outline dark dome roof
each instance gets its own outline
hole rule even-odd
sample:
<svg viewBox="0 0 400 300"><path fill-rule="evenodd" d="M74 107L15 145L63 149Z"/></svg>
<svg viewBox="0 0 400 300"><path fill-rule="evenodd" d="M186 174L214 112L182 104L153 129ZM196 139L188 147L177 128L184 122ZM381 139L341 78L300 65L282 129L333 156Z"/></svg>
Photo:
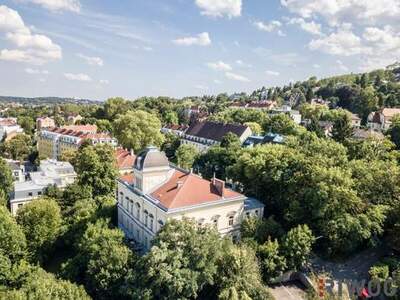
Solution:
<svg viewBox="0 0 400 300"><path fill-rule="evenodd" d="M138 170L143 170L144 168L159 167L168 167L169 163L168 159L165 154L157 149L157 147L152 146L148 146L144 151L140 152L137 156L134 164L134 168Z"/></svg>

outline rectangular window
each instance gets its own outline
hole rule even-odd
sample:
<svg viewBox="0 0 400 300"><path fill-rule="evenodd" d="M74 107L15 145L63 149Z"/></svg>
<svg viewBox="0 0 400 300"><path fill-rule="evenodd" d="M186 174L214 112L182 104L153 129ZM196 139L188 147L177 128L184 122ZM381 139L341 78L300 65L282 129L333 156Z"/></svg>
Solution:
<svg viewBox="0 0 400 300"><path fill-rule="evenodd" d="M28 196L33 196L33 194L34 193L30 192L29 191Z"/></svg>
<svg viewBox="0 0 400 300"><path fill-rule="evenodd" d="M231 226L233 226L234 220L233 216L232 216L230 217L229 218L228 225Z"/></svg>

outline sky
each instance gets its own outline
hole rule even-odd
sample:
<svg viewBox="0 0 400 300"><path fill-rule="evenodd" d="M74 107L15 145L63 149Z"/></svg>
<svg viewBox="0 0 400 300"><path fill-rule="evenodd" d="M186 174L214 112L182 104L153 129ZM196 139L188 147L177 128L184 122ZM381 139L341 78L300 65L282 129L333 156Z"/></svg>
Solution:
<svg viewBox="0 0 400 300"><path fill-rule="evenodd" d="M270 87L308 78L312 76L322 77L353 72L357 73L383 67L400 60L400 0L44 0L0 0L0 95L33 97L44 96L76 97L98 100L119 96L131 99L143 96L166 96L177 97L240 92L250 92L263 86Z"/></svg>

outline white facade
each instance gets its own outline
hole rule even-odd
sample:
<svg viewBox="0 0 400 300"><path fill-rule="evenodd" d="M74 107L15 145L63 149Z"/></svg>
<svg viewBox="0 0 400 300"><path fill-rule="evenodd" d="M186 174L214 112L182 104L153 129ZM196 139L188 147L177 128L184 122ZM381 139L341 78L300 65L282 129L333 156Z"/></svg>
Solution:
<svg viewBox="0 0 400 300"><path fill-rule="evenodd" d="M207 181L207 188L202 190L201 186L206 181L195 174L184 173L167 165L138 168L135 162L134 175L134 183L122 178L118 180L117 191L118 213L118 225L125 233L127 237L133 239L143 246L144 250L150 249L152 240L157 233L168 220L187 218L195 220L199 226L208 225L215 226L222 236L228 235L235 239L240 238L240 225L244 218L253 215L262 218L264 211L264 205L258 201L232 191L225 197L214 197L212 201L199 201L194 203L191 199L185 199L184 203L174 206L163 198L161 194L177 188L178 193L184 193L188 195L195 193L200 194L204 193L205 197L209 196L210 184L215 184ZM186 186L184 182L175 181L170 189L171 180L176 172L180 172L179 178L186 178L192 180ZM159 191L164 185L168 188L163 192ZM139 155L137 159L148 159L146 158Z"/></svg>
<svg viewBox="0 0 400 300"><path fill-rule="evenodd" d="M21 133L24 131L23 130L17 123L17 119L15 118L4 118L6 119L0 118L0 141L3 140L4 137L11 133Z"/></svg>
<svg viewBox="0 0 400 300"><path fill-rule="evenodd" d="M42 196L45 190L49 186L54 185L62 189L66 187L69 184L73 183L76 177L76 174L71 164L67 162L62 162L49 159L41 161L41 162L37 172L33 172L29 173L30 179L23 182L14 182L14 190L10 202L11 212L14 216L19 208L33 200Z"/></svg>

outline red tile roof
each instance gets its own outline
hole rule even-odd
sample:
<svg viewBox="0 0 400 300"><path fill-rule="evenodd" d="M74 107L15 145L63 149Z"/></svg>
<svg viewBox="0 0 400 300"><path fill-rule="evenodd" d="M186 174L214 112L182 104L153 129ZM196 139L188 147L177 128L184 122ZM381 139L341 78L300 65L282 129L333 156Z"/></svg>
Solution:
<svg viewBox="0 0 400 300"><path fill-rule="evenodd" d="M0 119L0 126L13 126L17 125L17 121L16 123L15 119L11 119L7 118L5 119Z"/></svg>
<svg viewBox="0 0 400 300"><path fill-rule="evenodd" d="M221 194L213 183L196 175L191 173L186 173L179 170L175 169L173 174L168 181L151 193L150 196L161 202L161 205L168 209L174 209L204 204L212 202L216 202L222 200L243 197L243 195L230 189L223 187L223 197ZM119 177L119 180L128 184L132 185L135 181L133 172ZM217 181L221 182L223 181L217 180Z"/></svg>
<svg viewBox="0 0 400 300"><path fill-rule="evenodd" d="M134 182L134 174L132 173L128 174L126 174L119 177L119 180L125 182L130 185L132 185Z"/></svg>
<svg viewBox="0 0 400 300"><path fill-rule="evenodd" d="M116 149L115 154L116 159L118 168L119 170L124 169L132 168L133 170L134 161L135 163L136 156L129 151L121 148L117 148L119 149Z"/></svg>
<svg viewBox="0 0 400 300"><path fill-rule="evenodd" d="M223 189L223 198L218 192L214 185L209 181L202 178L194 174L186 173L176 169L170 179L160 187L151 193L152 197L160 201L163 206L169 209L178 208L214 202L228 198L234 198L242 196L241 194L226 188Z"/></svg>
<svg viewBox="0 0 400 300"><path fill-rule="evenodd" d="M88 124L89 125L71 125L63 126L62 129L72 130L75 131L95 133L97 132L97 127L96 125L92 125Z"/></svg>

